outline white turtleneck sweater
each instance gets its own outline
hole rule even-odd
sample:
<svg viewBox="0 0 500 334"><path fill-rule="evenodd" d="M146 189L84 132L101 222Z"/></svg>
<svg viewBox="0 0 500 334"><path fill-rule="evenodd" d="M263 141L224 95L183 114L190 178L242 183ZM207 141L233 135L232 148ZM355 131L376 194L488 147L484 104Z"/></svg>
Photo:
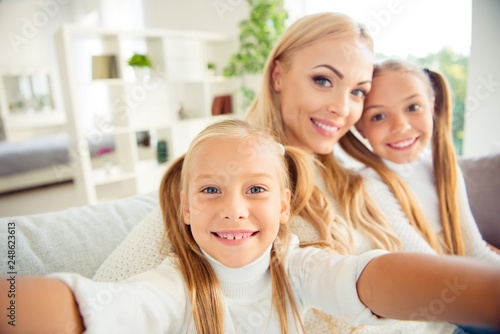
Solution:
<svg viewBox="0 0 500 334"><path fill-rule="evenodd" d="M122 282L107 283L93 281L71 273L63 273L48 275L66 282L73 292L86 328L86 333L187 333L195 333L195 327L190 318L190 307L189 296L181 273L174 263L174 259L169 257L159 266L152 270L132 277ZM369 261L387 252L380 250L374 250L359 256L347 256L335 255L312 247L298 248L298 238L294 236L286 257L285 266L300 313L303 314L307 309L315 308L343 319L351 324L387 324L393 321L376 317L359 300L356 288L357 279ZM238 269L228 268L204 253L220 282L224 297L224 333L280 333L279 319L271 311L271 302L272 288L269 268L270 260L270 247L261 257L252 263ZM289 325L292 333L300 332L293 324L293 314L289 313Z"/></svg>
<svg viewBox="0 0 500 334"><path fill-rule="evenodd" d="M399 164L383 159L384 163L403 180L417 200L433 231L437 234L442 233L443 228L441 222L439 203L435 186L432 153L428 148L421 155L417 161L407 164ZM403 212L399 204L387 186L373 169L364 167L360 172L364 177L367 190L372 198L390 221L395 232L400 238L403 244L403 251L418 252L434 252L430 246L410 224L409 220ZM464 178L460 169L457 165L457 190L459 199L460 217L466 236L466 251L469 256L485 260L491 263L500 264L500 255L492 251L482 238L470 209Z"/></svg>

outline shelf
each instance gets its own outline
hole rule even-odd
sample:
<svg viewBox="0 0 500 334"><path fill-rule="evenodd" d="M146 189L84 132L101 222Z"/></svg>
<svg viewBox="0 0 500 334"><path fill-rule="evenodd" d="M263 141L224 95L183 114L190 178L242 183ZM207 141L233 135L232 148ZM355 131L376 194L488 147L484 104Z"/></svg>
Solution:
<svg viewBox="0 0 500 334"><path fill-rule="evenodd" d="M112 78L108 79L95 79L88 81L81 81L76 84L83 86L95 85L99 85L118 86L125 85L126 83L123 79L119 78Z"/></svg>
<svg viewBox="0 0 500 334"><path fill-rule="evenodd" d="M126 180L130 180L134 179L135 175L134 173L122 173L120 167L114 165L107 168L100 168L92 170L92 178L93 182L96 186L108 184Z"/></svg>
<svg viewBox="0 0 500 334"><path fill-rule="evenodd" d="M57 36L57 42L61 79L70 120L69 129L73 142L81 142L93 137L103 139L114 152L95 157L96 152L80 157L82 161L75 165L78 191L84 194L88 204L157 189L170 161L185 153L191 140L209 124L219 118L211 117L214 96L233 94L239 82L208 73L207 62L215 63L217 69L222 69L229 58L232 46L237 47L233 39L219 34L155 29L147 29L135 31L123 31L94 27L90 28L63 25ZM152 63L151 74L148 80L138 80L132 67L128 65L128 60L134 53L147 54ZM106 70L106 58L92 57L113 55L116 62L116 78L93 80L93 63L99 65L96 74L114 72ZM157 163L158 147L166 154L167 163ZM91 150L98 150L97 146Z"/></svg>
<svg viewBox="0 0 500 334"><path fill-rule="evenodd" d="M227 78L221 75L216 75L214 76L210 75L206 77L206 81L207 81L210 83L226 83L230 80L232 79L228 78Z"/></svg>

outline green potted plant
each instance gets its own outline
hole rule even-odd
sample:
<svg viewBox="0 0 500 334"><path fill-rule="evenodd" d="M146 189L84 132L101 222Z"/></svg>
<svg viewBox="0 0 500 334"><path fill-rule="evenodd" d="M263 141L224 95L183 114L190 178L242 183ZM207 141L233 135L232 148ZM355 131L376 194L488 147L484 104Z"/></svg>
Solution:
<svg viewBox="0 0 500 334"><path fill-rule="evenodd" d="M283 6L283 0L248 0L250 7L250 13L249 18L240 22L240 33L239 38L240 44L238 52L231 57L228 66L223 69L223 75L226 77L242 77L242 83L241 89L243 96L243 109L247 108L254 99L255 93L252 89L247 87L245 81L245 76L253 74L261 74L268 56L274 45L285 29L285 20L289 17Z"/></svg>
<svg viewBox="0 0 500 334"><path fill-rule="evenodd" d="M150 74L151 66L151 62L148 56L145 54L134 53L134 55L128 60L128 64L133 67L136 77L137 80L143 80L149 78Z"/></svg>
<svg viewBox="0 0 500 334"><path fill-rule="evenodd" d="M208 74L211 75L216 75L216 64L213 62L208 62L207 65Z"/></svg>

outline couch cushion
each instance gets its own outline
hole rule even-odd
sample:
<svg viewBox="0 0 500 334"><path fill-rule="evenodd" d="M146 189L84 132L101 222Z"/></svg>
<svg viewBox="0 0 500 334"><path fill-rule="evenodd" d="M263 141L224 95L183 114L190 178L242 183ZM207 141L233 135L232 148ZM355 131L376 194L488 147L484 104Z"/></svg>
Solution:
<svg viewBox="0 0 500 334"><path fill-rule="evenodd" d="M499 209L500 187L500 153L495 154L465 159L463 158L459 160L459 164L463 173L466 184L471 210L484 240L496 247L500 249L500 220L498 217Z"/></svg>
<svg viewBox="0 0 500 334"><path fill-rule="evenodd" d="M41 275L54 272L75 272L91 278L99 266L137 224L158 205L158 196L156 191L151 193L133 196L92 206L83 206L50 213L28 216L0 218L0 254L7 254L8 223L15 223L15 271L19 275ZM5 274L11 271L5 258L0 263L0 273Z"/></svg>

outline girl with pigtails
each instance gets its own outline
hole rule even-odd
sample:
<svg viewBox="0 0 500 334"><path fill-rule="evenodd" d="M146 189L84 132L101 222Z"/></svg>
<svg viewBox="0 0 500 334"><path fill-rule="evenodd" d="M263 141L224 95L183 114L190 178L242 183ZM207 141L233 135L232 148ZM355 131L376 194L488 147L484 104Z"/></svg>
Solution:
<svg viewBox="0 0 500 334"><path fill-rule="evenodd" d="M438 314L433 315L433 320L454 321L500 326L500 268L463 259L414 253L392 253L382 250L373 250L358 256L338 255L328 242L301 247L297 237L288 232L287 224L290 217L307 211L308 198L312 195L322 197L321 192L306 180L314 174L311 156L294 147L284 147L274 141L270 135L242 121L227 120L210 126L196 137L185 155L172 164L162 180L160 195L166 233L172 245L172 252L159 267L119 282L97 282L72 273L58 273L42 277L19 277L16 301L19 313L23 315L12 328L3 320L0 325L1 333L66 332L81 333L304 333L303 315L310 307L334 315L352 324L382 325L391 322L390 318L430 320L420 311L443 296L444 289L450 289L450 282L459 282L460 294ZM5 278L0 283L0 293L6 295L9 285ZM332 211L326 199L320 201L325 211ZM99 297L103 291L107 292L105 300ZM247 154L250 147L254 154Z"/></svg>
<svg viewBox="0 0 500 334"><path fill-rule="evenodd" d="M365 102L364 110L360 120L356 125L357 130L367 139L372 149L371 151L352 136L350 141L343 145L344 150L368 167L361 171L371 196L388 217L393 216L395 211L403 212L405 216L399 223L404 224L406 219L438 254L466 255L500 265L500 255L494 252L482 238L470 210L464 179L457 162L452 140L451 127L452 111L451 94L445 78L440 74L401 60L388 60L375 66L371 91ZM393 196L398 200L401 210L396 210L387 204L387 198ZM406 235L399 235L403 244L411 242Z"/></svg>

